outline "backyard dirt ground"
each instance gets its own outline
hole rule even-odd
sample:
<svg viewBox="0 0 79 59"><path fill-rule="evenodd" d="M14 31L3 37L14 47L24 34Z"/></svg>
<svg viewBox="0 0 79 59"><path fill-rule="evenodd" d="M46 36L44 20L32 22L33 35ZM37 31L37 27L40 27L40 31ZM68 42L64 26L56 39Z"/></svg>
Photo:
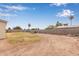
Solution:
<svg viewBox="0 0 79 59"><path fill-rule="evenodd" d="M3 56L70 56L75 55L73 56L78 55L79 55L79 38L75 37L64 36L58 35L43 34L36 34L42 37L43 38L39 41L29 44L24 44L12 45L9 43L8 43L6 39L2 40L0 40L0 55Z"/></svg>

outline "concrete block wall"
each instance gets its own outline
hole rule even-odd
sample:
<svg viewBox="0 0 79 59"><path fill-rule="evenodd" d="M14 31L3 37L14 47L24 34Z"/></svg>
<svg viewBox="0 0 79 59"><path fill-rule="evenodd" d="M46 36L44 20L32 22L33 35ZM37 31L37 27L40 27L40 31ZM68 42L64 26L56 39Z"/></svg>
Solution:
<svg viewBox="0 0 79 59"><path fill-rule="evenodd" d="M73 35L79 35L79 27L70 27L66 28L58 28L47 30L40 30L39 33L42 33L53 34L66 35L70 34Z"/></svg>

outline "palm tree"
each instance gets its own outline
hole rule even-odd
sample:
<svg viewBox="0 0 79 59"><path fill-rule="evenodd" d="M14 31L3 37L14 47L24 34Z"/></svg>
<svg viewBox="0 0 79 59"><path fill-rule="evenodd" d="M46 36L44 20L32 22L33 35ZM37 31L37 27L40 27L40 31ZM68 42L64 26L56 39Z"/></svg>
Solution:
<svg viewBox="0 0 79 59"><path fill-rule="evenodd" d="M28 29L30 29L31 25L32 24L28 24Z"/></svg>
<svg viewBox="0 0 79 59"><path fill-rule="evenodd" d="M69 16L70 22L71 27L72 25L72 21L74 18L74 16L72 15Z"/></svg>

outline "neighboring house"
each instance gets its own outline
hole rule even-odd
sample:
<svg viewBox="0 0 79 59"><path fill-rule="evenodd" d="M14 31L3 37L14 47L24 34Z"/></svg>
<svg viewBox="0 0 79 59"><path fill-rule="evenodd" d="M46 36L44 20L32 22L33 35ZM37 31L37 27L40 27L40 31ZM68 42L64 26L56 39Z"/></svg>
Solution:
<svg viewBox="0 0 79 59"><path fill-rule="evenodd" d="M6 38L5 31L6 33L6 27L7 21L0 19L0 39L2 39Z"/></svg>
<svg viewBox="0 0 79 59"><path fill-rule="evenodd" d="M57 28L64 28L68 27L68 24L62 24L62 26L58 26Z"/></svg>
<svg viewBox="0 0 79 59"><path fill-rule="evenodd" d="M30 32L35 33L39 32L40 29L38 28L32 28L30 31Z"/></svg>

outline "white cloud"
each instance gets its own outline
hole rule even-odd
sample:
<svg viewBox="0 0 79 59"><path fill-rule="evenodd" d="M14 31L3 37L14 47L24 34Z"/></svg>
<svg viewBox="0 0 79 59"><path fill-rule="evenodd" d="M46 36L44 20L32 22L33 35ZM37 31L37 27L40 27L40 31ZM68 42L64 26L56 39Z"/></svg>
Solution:
<svg viewBox="0 0 79 59"><path fill-rule="evenodd" d="M8 6L3 6L9 10L20 10L20 11L24 10L29 9L29 7L25 7L20 5L15 5L17 6L13 5L12 6L6 5Z"/></svg>
<svg viewBox="0 0 79 59"><path fill-rule="evenodd" d="M6 13L0 13L0 16L18 16L16 14L12 14Z"/></svg>
<svg viewBox="0 0 79 59"><path fill-rule="evenodd" d="M58 12L56 16L59 17L66 17L72 15L74 15L74 11L72 11L68 9L64 9L63 11L59 12Z"/></svg>
<svg viewBox="0 0 79 59"><path fill-rule="evenodd" d="M66 6L67 3L50 3L52 4L48 4L51 6Z"/></svg>
<svg viewBox="0 0 79 59"><path fill-rule="evenodd" d="M27 10L35 10L37 9L33 7L29 7L21 5L3 5L0 7L4 7L0 9L2 10L0 11L8 12L12 12L10 11L14 12ZM3 8L4 8L4 9L3 10Z"/></svg>
<svg viewBox="0 0 79 59"><path fill-rule="evenodd" d="M36 10L36 8L34 7L30 7L19 4L14 5L8 4L2 4L0 5L1 9L0 7L0 12L15 12L27 10Z"/></svg>
<svg viewBox="0 0 79 59"><path fill-rule="evenodd" d="M18 13L16 12L27 10L35 10L37 9L33 7L29 7L21 5L0 5L1 9L0 7L0 16L18 16L16 14ZM11 14L12 11L13 14Z"/></svg>

